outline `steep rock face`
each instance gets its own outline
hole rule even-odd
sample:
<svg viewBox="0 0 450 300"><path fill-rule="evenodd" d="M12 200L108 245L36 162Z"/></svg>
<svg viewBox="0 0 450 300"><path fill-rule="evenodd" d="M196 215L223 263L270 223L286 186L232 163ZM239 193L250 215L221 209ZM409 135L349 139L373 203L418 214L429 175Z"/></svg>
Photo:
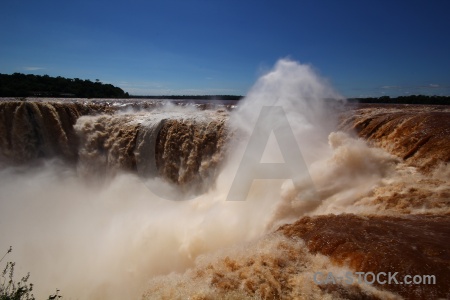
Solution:
<svg viewBox="0 0 450 300"><path fill-rule="evenodd" d="M136 163L134 155L134 150L139 124L135 123L132 117L127 115L116 116L114 115L98 115L96 116L84 116L79 119L75 125L75 130L79 139L79 157L77 166L79 171L85 176L92 178L101 178L107 175L114 175L118 170L129 171L136 171Z"/></svg>
<svg viewBox="0 0 450 300"><path fill-rule="evenodd" d="M153 177L158 176L182 187L195 183L197 185L208 186L215 177L218 166L223 159L225 146L228 134L226 127L227 114L213 111L198 111L189 115L182 115L175 113L143 112L128 114L89 116L81 117L75 126L76 132L80 138L78 167L87 175L100 175L113 174L120 170L135 172L144 177Z"/></svg>
<svg viewBox="0 0 450 300"><path fill-rule="evenodd" d="M227 138L226 122L228 115L224 110L216 112L212 110L196 110L187 115L157 111L151 111L159 106L143 102L134 104L133 108L140 111L129 113L114 113L118 110L108 102L95 103L83 101L79 102L1 101L0 106L0 159L9 164L27 164L37 159L58 157L67 162L75 163L83 175L94 177L116 174L119 170L133 172L148 168L143 165L149 161L141 158L151 155L156 165L150 176L160 176L175 184L186 186L194 182L208 187L215 176L217 167L223 159L223 151ZM147 133L153 135L148 139Z"/></svg>
<svg viewBox="0 0 450 300"><path fill-rule="evenodd" d="M442 162L446 163L450 162L450 108L442 106L403 105L389 106L361 105L343 113L341 119L340 129L349 131L354 130L359 136L388 151L400 157L413 166L419 167L423 171L429 171L438 164Z"/></svg>
<svg viewBox="0 0 450 300"><path fill-rule="evenodd" d="M61 157L67 161L76 162L80 149L79 140L86 138L86 132L75 131L74 126L80 117L86 115L107 114L94 122L97 124L89 129L91 135L87 149L89 153L105 154L101 159L105 161L103 168L133 170L137 169L134 154L137 131L146 131L145 126L138 126L132 122L135 117L130 113L125 126L123 115L112 115L117 109L107 102L103 103L81 102L0 101L0 157L9 162L16 163L26 163L38 158ZM366 140L402 158L408 163L424 171L429 171L441 162L450 163L450 109L443 106L426 106L410 105L384 106L364 105L356 107L349 105L349 109L341 114L340 130L353 131ZM227 138L226 119L219 112L216 119L212 116L206 122L187 118L164 119L158 128L157 137L153 149L159 174L175 183L188 182L191 177L206 178L207 169L212 170L223 157L222 149ZM151 104L142 102L133 106L151 108ZM91 136L97 131L96 140ZM125 145L117 145L124 142L124 137L127 141ZM99 132L109 135L103 137ZM122 142L113 140L118 137ZM130 140L131 135L136 135Z"/></svg>
<svg viewBox="0 0 450 300"><path fill-rule="evenodd" d="M207 180L216 176L212 176L216 171L217 167L224 158L224 150L227 138L227 131L224 117L218 116L216 120L212 119L205 122L196 122L193 120L167 120L163 125L159 133L156 146L156 164L160 175L175 183L182 185L187 184L191 181Z"/></svg>
<svg viewBox="0 0 450 300"><path fill-rule="evenodd" d="M0 156L9 161L15 163L26 163L38 158L47 158L55 156L63 157L64 159L72 162L76 161L77 153L77 139L73 127L77 120L81 115L103 111L105 107L92 104L86 105L77 103L39 102L8 101L6 102L0 102Z"/></svg>

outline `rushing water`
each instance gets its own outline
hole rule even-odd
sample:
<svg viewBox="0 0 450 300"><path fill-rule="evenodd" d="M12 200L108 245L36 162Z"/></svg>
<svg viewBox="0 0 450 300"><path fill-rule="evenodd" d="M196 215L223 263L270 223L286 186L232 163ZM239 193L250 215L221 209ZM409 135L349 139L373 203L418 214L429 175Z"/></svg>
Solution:
<svg viewBox="0 0 450 300"><path fill-rule="evenodd" d="M448 269L449 261L448 232L450 191L448 159L448 109L412 108L396 110L330 105L323 99L342 99L339 95L309 67L283 59L272 70L257 81L245 99L238 103L177 104L152 100L56 100L0 101L0 249L14 248L11 259L17 261L18 273L30 272L38 296L48 295L58 287L66 298L93 299L118 299L145 298L183 299L188 295L202 299L226 298L230 299L327 298L357 298L364 296L377 298L420 297L426 294L444 298L448 296ZM291 179L259 179L259 164L247 164L246 177L253 182L244 201L225 201L242 161L250 140L256 140L265 147L261 162L282 164L295 149L280 149L280 139L290 138L278 129L283 118L288 120L306 167L293 174L300 180L296 186ZM313 282L313 272L384 271L383 267L400 272L435 272L440 279L434 287L403 289L395 286L339 285L318 285ZM263 106L283 108L265 122L257 124ZM255 137L254 132L262 129L279 133L268 137ZM443 120L428 125L430 110ZM404 139L405 132L416 135L414 142ZM356 132L375 143L370 145L356 136ZM417 250L401 256L409 245ZM435 140L431 129L441 133L442 137ZM415 226L420 226L423 234L415 235ZM395 230L396 223L401 229L397 235L389 233ZM414 259L418 260L412 269L407 269ZM420 136L424 132L431 136Z"/></svg>

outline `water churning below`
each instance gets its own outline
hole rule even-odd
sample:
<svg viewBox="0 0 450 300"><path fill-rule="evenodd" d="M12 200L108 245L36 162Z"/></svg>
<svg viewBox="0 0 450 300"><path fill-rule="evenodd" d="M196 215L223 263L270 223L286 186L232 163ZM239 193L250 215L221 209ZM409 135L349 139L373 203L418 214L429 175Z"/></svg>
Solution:
<svg viewBox="0 0 450 300"><path fill-rule="evenodd" d="M450 213L450 173L448 152L449 108L428 106L362 107L328 102L323 99L341 99L310 67L282 59L270 72L260 78L244 100L236 105L177 105L160 101L55 99L0 102L0 250L13 246L12 260L16 261L20 275L30 271L37 296L44 297L59 288L65 298L92 299L279 299L374 299L421 298L426 295L448 299L450 258L448 248ZM279 134L259 142L265 145L262 162L283 163L292 149L280 149L279 121L283 116L288 120L308 171L298 169L299 185L295 186L290 179L258 179L258 165L249 167L246 173L253 181L245 201L226 201L263 106L283 107L272 119L260 125ZM418 285L316 284L313 279L314 272L398 272L415 275L436 274L437 285Z"/></svg>

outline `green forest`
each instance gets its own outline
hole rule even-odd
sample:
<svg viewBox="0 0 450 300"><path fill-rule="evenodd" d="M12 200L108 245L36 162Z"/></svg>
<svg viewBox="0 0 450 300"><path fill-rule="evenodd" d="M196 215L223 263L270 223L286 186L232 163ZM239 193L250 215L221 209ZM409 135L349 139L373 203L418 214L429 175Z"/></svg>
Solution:
<svg viewBox="0 0 450 300"><path fill-rule="evenodd" d="M121 89L110 84L101 83L98 79L94 82L77 78L71 79L60 77L51 77L47 75L28 75L19 73L15 73L11 75L5 74L0 74L0 97L63 97L68 98L72 97L81 98L126 98L130 96Z"/></svg>
<svg viewBox="0 0 450 300"><path fill-rule="evenodd" d="M104 84L97 78L94 82L90 80L83 80L78 78L70 79L59 76L55 77L27 74L15 73L11 75L5 74L0 74L0 97L15 97L19 98L30 97L53 97L76 98L134 98L157 99L186 100L196 99L199 100L241 100L244 96L234 95L181 95L147 96L132 96L125 92L121 88L108 84ZM365 103L406 104L421 104L450 105L450 96L442 96L409 95L408 96L392 97L387 96L366 98L352 98L346 99L350 103Z"/></svg>

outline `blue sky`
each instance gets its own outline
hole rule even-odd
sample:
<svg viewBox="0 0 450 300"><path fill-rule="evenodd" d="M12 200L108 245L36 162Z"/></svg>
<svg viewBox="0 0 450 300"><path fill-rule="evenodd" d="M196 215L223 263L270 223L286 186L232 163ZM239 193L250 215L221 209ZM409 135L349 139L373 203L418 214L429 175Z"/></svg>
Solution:
<svg viewBox="0 0 450 300"><path fill-rule="evenodd" d="M230 0L223 1L205 0L134 0L124 1L0 0L0 73L10 74L16 72L96 80L119 86L131 94L150 95L177 94L245 94L259 76L271 68L278 59L288 57L299 62L310 64L340 92L346 97L421 94L450 95L450 1L363 1L311 1L289 0L276 1Z"/></svg>

